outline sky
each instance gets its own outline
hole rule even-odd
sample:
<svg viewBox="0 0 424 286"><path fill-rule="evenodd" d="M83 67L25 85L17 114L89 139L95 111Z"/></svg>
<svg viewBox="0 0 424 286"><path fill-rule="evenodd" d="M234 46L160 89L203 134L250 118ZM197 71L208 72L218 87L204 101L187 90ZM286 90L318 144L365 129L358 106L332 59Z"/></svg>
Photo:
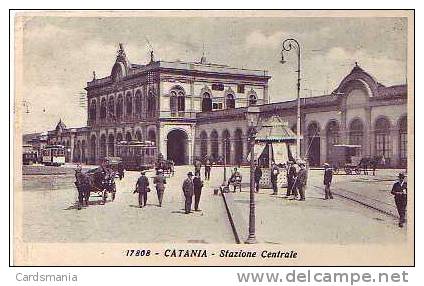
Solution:
<svg viewBox="0 0 424 286"><path fill-rule="evenodd" d="M272 102L294 99L296 95L296 73L297 59L295 50L285 54L287 64L280 64L282 41L287 38L295 38L301 43L301 96L317 96L331 92L350 71L356 62L385 86L406 83L407 18L344 18L230 17L27 17L23 26L23 100L27 102L29 113L23 113L23 133L38 132L53 129L60 118L69 127L86 126L86 110L80 106L79 99L87 81L91 81L94 70L98 78L109 76L114 63L119 42L123 43L128 58L131 63L144 64L149 61L149 48L146 37L153 47L156 59L165 60L199 61L204 48L208 62L228 65L234 67L267 70L272 77L269 83L269 93Z"/></svg>

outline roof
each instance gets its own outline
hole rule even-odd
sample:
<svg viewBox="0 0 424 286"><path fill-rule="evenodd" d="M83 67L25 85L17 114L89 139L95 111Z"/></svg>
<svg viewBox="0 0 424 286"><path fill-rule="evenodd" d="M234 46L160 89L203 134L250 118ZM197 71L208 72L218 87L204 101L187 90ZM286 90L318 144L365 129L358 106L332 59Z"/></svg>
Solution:
<svg viewBox="0 0 424 286"><path fill-rule="evenodd" d="M296 140L297 138L296 134L289 128L287 123L283 122L280 117L276 116L272 116L272 117L265 121L261 126L256 136L255 140L258 141L268 141L266 142L273 141L289 141Z"/></svg>

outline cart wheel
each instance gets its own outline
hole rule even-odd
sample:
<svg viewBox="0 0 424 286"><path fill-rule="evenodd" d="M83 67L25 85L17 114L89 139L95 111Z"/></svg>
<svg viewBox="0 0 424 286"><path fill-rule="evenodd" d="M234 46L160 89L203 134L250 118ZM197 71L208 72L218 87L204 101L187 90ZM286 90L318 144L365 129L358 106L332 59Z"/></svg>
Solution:
<svg viewBox="0 0 424 286"><path fill-rule="evenodd" d="M335 167L333 169L334 174L338 174L339 172L339 168Z"/></svg>
<svg viewBox="0 0 424 286"><path fill-rule="evenodd" d="M358 175L362 174L361 173L361 169L359 168L355 168L355 173Z"/></svg>

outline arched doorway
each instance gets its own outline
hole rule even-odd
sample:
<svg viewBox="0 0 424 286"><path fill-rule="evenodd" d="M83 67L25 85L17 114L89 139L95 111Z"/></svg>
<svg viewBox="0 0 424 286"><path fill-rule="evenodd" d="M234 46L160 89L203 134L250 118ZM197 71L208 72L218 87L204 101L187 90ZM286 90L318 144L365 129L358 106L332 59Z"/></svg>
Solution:
<svg viewBox="0 0 424 286"><path fill-rule="evenodd" d="M109 134L108 143L108 156L112 156L113 157L115 153L115 139L113 134Z"/></svg>
<svg viewBox="0 0 424 286"><path fill-rule="evenodd" d="M338 122L334 120L332 120L327 124L326 131L326 135L327 155L327 161L331 156L333 152L333 146L339 144L340 142L340 133L339 135L340 128Z"/></svg>
<svg viewBox="0 0 424 286"><path fill-rule="evenodd" d="M213 130L211 133L210 137L211 151L211 157L215 160L219 159L218 158L219 146L218 138L218 134L216 130Z"/></svg>
<svg viewBox="0 0 424 286"><path fill-rule="evenodd" d="M235 155L235 162L238 166L239 165L243 162L243 136L242 131L241 129L237 129L235 132L234 137Z"/></svg>
<svg viewBox="0 0 424 286"><path fill-rule="evenodd" d="M390 164L390 162L392 151L392 145L390 133L391 125L390 121L386 118L384 117L380 117L380 118L376 120L375 127L375 155L384 156L386 164Z"/></svg>
<svg viewBox="0 0 424 286"><path fill-rule="evenodd" d="M188 137L185 131L177 129L168 133L167 138L167 160L174 160L175 165L183 165L188 163L187 141Z"/></svg>
<svg viewBox="0 0 424 286"><path fill-rule="evenodd" d="M309 164L312 166L319 166L320 164L320 130L318 124L314 122L315 123L310 123L307 129L308 146L308 154ZM297 126L294 126L294 127L296 131Z"/></svg>
<svg viewBox="0 0 424 286"><path fill-rule="evenodd" d="M223 148L222 153L226 164L229 164L231 160L231 137L229 132L227 129L223 131L222 136L223 140L223 144L222 146Z"/></svg>
<svg viewBox="0 0 424 286"><path fill-rule="evenodd" d="M404 116L399 120L399 155L400 163L399 161L400 166L404 168L405 167L407 166L407 118L408 117Z"/></svg>
<svg viewBox="0 0 424 286"><path fill-rule="evenodd" d="M90 161L91 159L91 163L95 164L96 162L96 147L97 143L96 142L96 137L97 136L93 135L92 134L90 142L91 156Z"/></svg>
<svg viewBox="0 0 424 286"><path fill-rule="evenodd" d="M106 151L107 151L106 135L104 133L102 136L101 134L100 141L100 158L102 159L106 157L107 153Z"/></svg>
<svg viewBox="0 0 424 286"><path fill-rule="evenodd" d="M200 135L200 153L201 159L205 159L208 155L208 150L207 146L208 142L207 133L204 131L202 131Z"/></svg>

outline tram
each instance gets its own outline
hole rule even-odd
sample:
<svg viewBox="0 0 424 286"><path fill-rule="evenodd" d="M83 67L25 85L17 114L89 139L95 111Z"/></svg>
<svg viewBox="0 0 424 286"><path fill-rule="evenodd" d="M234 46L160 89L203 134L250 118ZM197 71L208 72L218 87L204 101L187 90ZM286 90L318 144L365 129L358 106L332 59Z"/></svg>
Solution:
<svg viewBox="0 0 424 286"><path fill-rule="evenodd" d="M32 145L23 145L23 149L22 158L23 165L31 165L38 162L38 155L37 151L32 148Z"/></svg>
<svg viewBox="0 0 424 286"><path fill-rule="evenodd" d="M122 159L122 163L125 170L145 170L149 169L154 168L157 157L157 148L153 142L149 141L132 141L128 142L126 141L122 141L116 144L117 150L117 155Z"/></svg>
<svg viewBox="0 0 424 286"><path fill-rule="evenodd" d="M42 150L42 163L47 166L59 166L65 164L65 147L62 145L46 145Z"/></svg>

